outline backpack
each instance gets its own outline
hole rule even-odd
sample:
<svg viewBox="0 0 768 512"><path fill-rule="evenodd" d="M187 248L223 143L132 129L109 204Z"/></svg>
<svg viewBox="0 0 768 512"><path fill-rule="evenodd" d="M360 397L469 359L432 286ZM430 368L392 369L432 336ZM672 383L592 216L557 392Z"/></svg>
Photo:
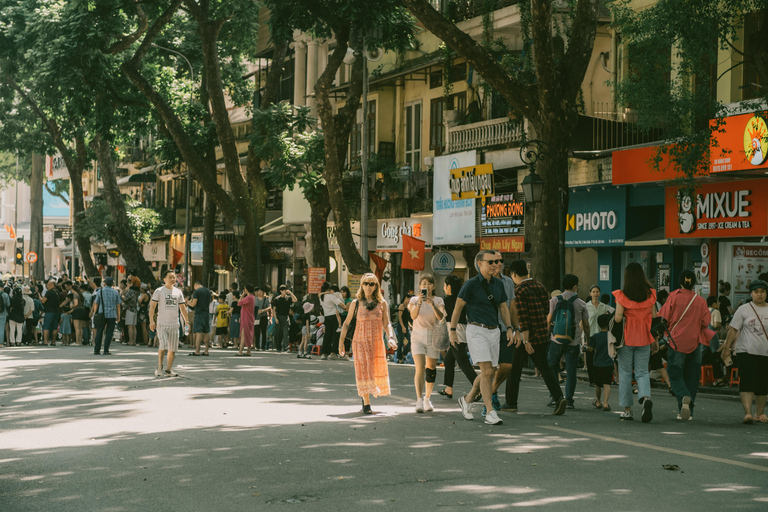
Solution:
<svg viewBox="0 0 768 512"><path fill-rule="evenodd" d="M570 342L574 340L576 328L574 303L579 298L575 293L571 298L566 300L561 294L556 297L558 301L553 314L553 324L552 333L555 340L566 341Z"/></svg>

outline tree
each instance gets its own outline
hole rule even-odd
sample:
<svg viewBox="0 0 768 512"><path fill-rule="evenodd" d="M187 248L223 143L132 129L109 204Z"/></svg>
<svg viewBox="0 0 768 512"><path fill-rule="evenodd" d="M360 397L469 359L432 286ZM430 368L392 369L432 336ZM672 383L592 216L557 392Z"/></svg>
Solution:
<svg viewBox="0 0 768 512"><path fill-rule="evenodd" d="M322 166L324 159L324 144L322 130L310 130L315 123L308 107L294 107L287 103L280 103L254 112L253 123L255 129L251 145L255 157L266 162L268 171L267 180L276 187L293 189L298 184L311 208L311 230L312 266L327 266L329 252L326 226L331 207L326 186L323 179Z"/></svg>
<svg viewBox="0 0 768 512"><path fill-rule="evenodd" d="M337 72L353 40L357 50L362 50L362 36L366 35L366 49L382 48L396 50L402 50L410 45L413 32L413 20L395 0L333 0L320 3L309 0L267 0L266 4L269 8L271 33L282 39L291 38L294 30L299 30L319 38L335 38L336 46L314 88L318 115L323 130L325 145L323 176L327 188L329 202L333 209L338 243L346 265L352 273L360 274L371 271L367 261L358 252L352 236L349 211L345 202L342 181L342 169L346 154L346 147L360 103L362 91L362 59L358 58L353 66L351 83L346 93L344 106L335 114L330 91ZM313 237L318 235L313 226Z"/></svg>
<svg viewBox="0 0 768 512"><path fill-rule="evenodd" d="M694 178L708 172L712 147L716 144L715 138L722 125L717 119L728 115L724 103L717 98L717 82L722 79L732 80L729 72L740 72L748 66L757 78L756 84L746 83L742 85L754 100L745 102L745 107L764 112L766 94L760 84L768 84L768 3L763 0L736 0L724 3L713 0L690 2L682 0L662 0L648 8L636 13L627 2L617 2L613 7L616 28L622 35L631 69L616 86L620 101L638 112L638 126L644 129L663 127L668 144L659 145L651 165L658 169L666 159L678 172L678 180L691 194L696 185ZM721 74L718 70L720 49L730 49L736 63ZM748 18L756 21L759 29L741 42L739 36Z"/></svg>
<svg viewBox="0 0 768 512"><path fill-rule="evenodd" d="M559 232L558 205L561 190L568 192L568 163L567 148L577 124L581 87L592 53L597 27L599 0L565 0L559 3L548 0L527 0L518 3L521 17L523 48L530 49L521 57L516 57L517 52L507 51L500 42L476 41L433 8L428 0L402 0L403 4L434 34L459 55L468 61L489 85L507 100L510 105L527 119L537 138L547 143L552 153L538 162L537 170L544 181L542 205L536 209L532 232L530 232L533 274L550 289L558 288L560 278L558 242L563 234Z"/></svg>
<svg viewBox="0 0 768 512"><path fill-rule="evenodd" d="M248 85L243 76L243 63L252 53L258 22L258 5L248 0L233 0L218 2L186 0L173 0L164 5L162 11L146 14L138 4L131 16L145 20L132 35L139 45L119 47L120 52L131 49L121 66L123 72L152 105L169 137L174 141L185 164L231 225L240 216L245 222L245 236L240 239L245 280L259 282L258 256L259 252L259 237L256 210L257 204L249 180L257 179L252 172L243 175L233 130L229 120L226 93L237 104L244 104L246 99L242 92ZM202 57L201 88L207 95L205 105L209 107L230 188L228 192L218 183L215 165L211 166L204 150L198 145L164 92L151 79L154 69L144 61L154 42L165 29L183 25L186 20L193 21L196 34L178 33L172 35L188 43L196 41ZM179 10L182 5L188 14Z"/></svg>
<svg viewBox="0 0 768 512"><path fill-rule="evenodd" d="M114 243L116 239L114 233L117 227L116 222L111 214L111 207L102 199L95 201L86 211L79 227L85 235L94 240L103 243ZM143 207L137 201L124 201L125 209L130 223L128 228L133 236L141 243L150 243L152 234L161 226L160 215L152 209Z"/></svg>

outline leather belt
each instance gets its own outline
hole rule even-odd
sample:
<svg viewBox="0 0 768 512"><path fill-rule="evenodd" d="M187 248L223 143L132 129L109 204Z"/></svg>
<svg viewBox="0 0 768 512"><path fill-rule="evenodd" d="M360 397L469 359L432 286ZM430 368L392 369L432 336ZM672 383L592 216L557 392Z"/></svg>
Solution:
<svg viewBox="0 0 768 512"><path fill-rule="evenodd" d="M477 326L483 328L490 330L494 330L498 329L498 325L496 326L491 326L475 322L468 322L469 325Z"/></svg>

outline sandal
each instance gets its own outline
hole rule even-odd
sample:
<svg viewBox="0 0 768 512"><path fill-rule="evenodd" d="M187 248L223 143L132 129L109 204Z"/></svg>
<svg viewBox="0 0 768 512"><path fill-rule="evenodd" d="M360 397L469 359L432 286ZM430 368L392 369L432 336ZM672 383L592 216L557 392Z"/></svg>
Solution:
<svg viewBox="0 0 768 512"><path fill-rule="evenodd" d="M768 416L767 416L764 414L761 415L756 417L755 416L755 420L761 423L768 423Z"/></svg>
<svg viewBox="0 0 768 512"><path fill-rule="evenodd" d="M748 425L749 425L753 424L753 420L754 422L752 415L748 414L744 416L743 423L743 424Z"/></svg>
<svg viewBox="0 0 768 512"><path fill-rule="evenodd" d="M597 399L593 399L592 404L595 408L599 409L603 409L603 404L598 401Z"/></svg>
<svg viewBox="0 0 768 512"><path fill-rule="evenodd" d="M194 352L187 354L190 356L200 356L201 354Z"/></svg>
<svg viewBox="0 0 768 512"><path fill-rule="evenodd" d="M444 388L443 390L441 390L437 393L440 395L446 396L448 399L452 399L453 395L446 392Z"/></svg>
<svg viewBox="0 0 768 512"><path fill-rule="evenodd" d="M603 406L602 410L608 412L606 411L611 411L611 409L609 405L607 404L603 404Z"/></svg>
<svg viewBox="0 0 768 512"><path fill-rule="evenodd" d="M723 380L717 380L711 384L711 387L723 387L729 384Z"/></svg>

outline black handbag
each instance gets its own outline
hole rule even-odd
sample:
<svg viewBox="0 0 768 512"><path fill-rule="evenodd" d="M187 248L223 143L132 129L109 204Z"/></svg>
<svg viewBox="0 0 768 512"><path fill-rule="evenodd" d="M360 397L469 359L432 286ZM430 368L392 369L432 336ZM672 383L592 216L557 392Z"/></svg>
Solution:
<svg viewBox="0 0 768 512"><path fill-rule="evenodd" d="M351 343L354 337L356 326L356 318L359 306L359 301L355 301L355 311L349 324L344 341Z"/></svg>
<svg viewBox="0 0 768 512"><path fill-rule="evenodd" d="M105 325L104 307L103 300L103 294L101 288L98 293L101 297L100 303L98 304L97 311L94 316L94 325L97 329ZM100 314L99 311L100 308L102 311Z"/></svg>

